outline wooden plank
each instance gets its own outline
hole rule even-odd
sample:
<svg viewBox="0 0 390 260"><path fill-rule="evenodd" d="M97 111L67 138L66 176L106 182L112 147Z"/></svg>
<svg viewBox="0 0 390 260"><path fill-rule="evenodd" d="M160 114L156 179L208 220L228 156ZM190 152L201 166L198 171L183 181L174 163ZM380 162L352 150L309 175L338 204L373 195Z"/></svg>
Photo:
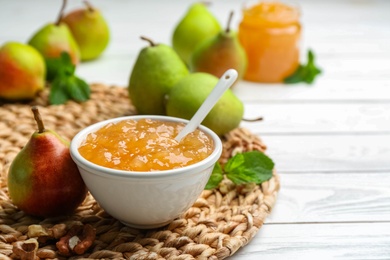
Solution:
<svg viewBox="0 0 390 260"><path fill-rule="evenodd" d="M326 259L390 259L390 238L389 233L390 227L390 223L347 223L345 224L334 224L280 225L264 225L252 241L247 245L236 253L231 259L236 260L241 259L250 260L301 259L299 260Z"/></svg>
<svg viewBox="0 0 390 260"><path fill-rule="evenodd" d="M345 222L390 221L390 170L385 173L377 173L369 172L356 174L348 174L336 172L323 174L319 173L297 174L280 174L281 188L276 204L269 218L267 218L267 223L306 223L329 222Z"/></svg>
<svg viewBox="0 0 390 260"><path fill-rule="evenodd" d="M356 103L292 103L288 104L280 103L266 103L262 104L254 103L245 103L245 111L244 118L255 118L262 116L264 120L256 122L242 122L240 126L250 129L260 135L269 134L275 134L308 133L312 134L351 133L386 133L390 134L390 98L388 103L382 104L373 103L368 104Z"/></svg>
<svg viewBox="0 0 390 260"><path fill-rule="evenodd" d="M302 173L340 171L345 172L390 171L390 134L366 135L311 135L313 136L296 134L287 136L279 135L263 135L262 139L268 147L267 153L275 161L277 170L284 173L291 172Z"/></svg>
<svg viewBox="0 0 390 260"><path fill-rule="evenodd" d="M232 91L244 102L259 102L259 104L273 102L313 102L324 101L328 102L353 101L361 102L372 101L385 101L390 100L390 81L386 79L364 80L343 80L341 85L339 80L319 77L314 85L299 84L291 86L280 84L264 84L245 81L239 81ZM98 62L82 63L77 68L77 74L89 82L98 82L123 86L127 86L129 78L137 53L118 55L111 55L108 53L104 53Z"/></svg>
<svg viewBox="0 0 390 260"><path fill-rule="evenodd" d="M351 78L343 80L320 76L313 85L300 84L294 85L272 84L264 84L245 81L242 81L237 84L233 90L239 98L245 102L258 102L281 101L285 102L308 101L314 102L327 100L325 101L376 101L389 100L390 96L390 81L384 78L380 79L366 80L359 80Z"/></svg>
<svg viewBox="0 0 390 260"><path fill-rule="evenodd" d="M388 62L388 59L370 58L364 60L356 58L354 59L345 59L339 58L337 59L323 60L319 60L317 64L323 65L322 66L324 74L323 72L322 78L326 77L335 79L335 78L343 80L354 78L359 79L363 78L367 80L368 79L381 79L388 78L388 72L390 69L390 62ZM367 67L371 67L371 69L367 71ZM364 64L364 66L361 65Z"/></svg>

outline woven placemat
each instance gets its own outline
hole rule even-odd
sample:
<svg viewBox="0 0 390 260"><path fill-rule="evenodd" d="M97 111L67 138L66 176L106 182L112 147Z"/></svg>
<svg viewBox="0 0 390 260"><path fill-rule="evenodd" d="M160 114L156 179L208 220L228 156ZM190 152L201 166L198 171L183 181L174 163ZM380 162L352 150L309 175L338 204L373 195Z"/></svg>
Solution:
<svg viewBox="0 0 390 260"><path fill-rule="evenodd" d="M63 105L51 106L47 103L48 90L44 91L31 103L0 104L0 217L0 259L14 259L18 256L12 251L17 242L29 239L27 232L30 225L37 224L49 229L57 224L64 224L65 230L76 224L89 224L96 229L96 238L88 251L81 255L73 256L69 259L222 259L232 255L251 240L262 225L274 205L279 187L279 180L276 174L268 181L260 185L252 185L237 187L228 180L224 180L216 190L204 191L192 207L180 217L165 227L151 230L139 230L125 226L102 210L90 194L73 216L42 219L32 217L17 209L9 199L7 188L7 175L10 164L15 156L27 142L36 126L30 109L32 105L38 105L46 127L55 131L69 140L81 129L88 125L110 118L134 114L136 111L129 101L126 88L93 84L91 100L81 104L71 101ZM245 129L237 128L223 137L224 150L220 160L223 163L236 152L255 150L265 151L266 147L260 139ZM67 259L59 254L54 241L40 244L35 259Z"/></svg>

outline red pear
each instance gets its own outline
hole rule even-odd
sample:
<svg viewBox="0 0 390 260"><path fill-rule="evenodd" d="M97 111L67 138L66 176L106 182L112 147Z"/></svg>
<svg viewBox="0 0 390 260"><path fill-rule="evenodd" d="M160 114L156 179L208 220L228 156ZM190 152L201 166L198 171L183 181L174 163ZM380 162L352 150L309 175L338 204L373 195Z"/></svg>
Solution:
<svg viewBox="0 0 390 260"><path fill-rule="evenodd" d="M190 69L193 72L204 72L212 74L218 78L222 76L227 69L235 69L238 73L240 79L245 73L247 65L247 57L245 51L238 40L236 32L232 31L230 27L233 14L231 11L226 29L213 37L207 39L198 45L191 56Z"/></svg>
<svg viewBox="0 0 390 260"><path fill-rule="evenodd" d="M33 107L32 110L38 125L38 131L34 132L29 141L14 159L10 167L8 175L8 184L9 194L12 201L17 207L27 213L35 216L48 217L70 214L80 205L86 196L87 190L76 165L70 157L69 146L68 142L53 131L45 129L37 107Z"/></svg>

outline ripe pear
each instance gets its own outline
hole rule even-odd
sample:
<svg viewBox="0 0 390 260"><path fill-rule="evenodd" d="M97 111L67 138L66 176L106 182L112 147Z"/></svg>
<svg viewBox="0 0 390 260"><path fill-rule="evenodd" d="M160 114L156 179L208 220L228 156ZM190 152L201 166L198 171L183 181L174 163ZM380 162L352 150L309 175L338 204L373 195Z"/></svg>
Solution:
<svg viewBox="0 0 390 260"><path fill-rule="evenodd" d="M129 91L129 96L133 104L136 108L139 114L144 114L165 115L165 96L173 86L175 84L182 78L186 76L189 72L186 66L174 50L170 46L163 44L156 44L148 38L141 37L141 39L148 41L150 46L143 48L139 54L132 70L128 89Z"/></svg>
<svg viewBox="0 0 390 260"><path fill-rule="evenodd" d="M59 216L72 213L82 202L86 196L87 190L76 165L70 157L69 147L69 143L53 131L45 129L37 107L33 107L34 116L38 126L38 131L34 132L29 141L13 160L8 173L8 184L9 194L12 201L17 207L27 213L35 216L48 217Z"/></svg>
<svg viewBox="0 0 390 260"><path fill-rule="evenodd" d="M71 32L66 24L61 21L64 9L66 5L66 0L63 0L63 5L60 11L59 17L55 23L50 23L46 25L35 33L32 37L28 42L28 44L34 47L42 54L45 59L47 68L47 79L51 80L55 77L57 69L55 60L60 57L62 52L67 52L70 56L73 64L76 65L79 63L80 58L80 54L78 46Z"/></svg>
<svg viewBox="0 0 390 260"><path fill-rule="evenodd" d="M95 59L100 56L107 46L109 42L110 36L109 28L105 19L100 11L92 6L89 2L84 1L86 8L80 9L75 10L67 14L62 18L62 22L68 25L69 28L76 41L79 48L82 61L85 61Z"/></svg>
<svg viewBox="0 0 390 260"><path fill-rule="evenodd" d="M180 80L177 84L175 84L167 96L166 111L168 116L178 117L190 120L216 85L219 79L211 74L199 72L197 73L193 73ZM243 104L234 94L229 88L222 96L211 110L202 123L204 125L208 127L216 133L221 136L239 126L243 116L244 109Z"/></svg>
<svg viewBox="0 0 390 260"><path fill-rule="evenodd" d="M31 99L35 97L36 93L44 88L45 84L46 69L44 60L41 54L31 46L25 44L14 42L6 42L0 49L0 98L16 101L15 100Z"/></svg>
<svg viewBox="0 0 390 260"><path fill-rule="evenodd" d="M211 37L215 35L221 31L221 27L218 21L208 9L205 3L198 2L191 5L186 14L177 25L173 33L172 40L172 44L174 49L188 66L190 62L190 57L196 46L206 39Z"/></svg>
<svg viewBox="0 0 390 260"><path fill-rule="evenodd" d="M239 42L236 32L230 31L230 24L233 16L233 12L231 12L229 18L226 30L222 31L214 37L207 39L199 45L194 51L191 57L190 68L191 72L206 72L217 76L218 78L222 76L227 69L235 69L238 73L238 79L242 78L245 73L247 66L247 57L244 49Z"/></svg>

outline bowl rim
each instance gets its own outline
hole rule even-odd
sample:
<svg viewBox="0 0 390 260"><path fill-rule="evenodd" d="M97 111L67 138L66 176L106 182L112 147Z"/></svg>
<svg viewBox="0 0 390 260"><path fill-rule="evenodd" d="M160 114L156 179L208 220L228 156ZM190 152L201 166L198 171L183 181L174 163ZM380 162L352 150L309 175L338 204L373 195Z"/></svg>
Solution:
<svg viewBox="0 0 390 260"><path fill-rule="evenodd" d="M197 128L209 135L212 139L214 143L214 150L210 155L201 161L184 167L174 169L158 171L131 171L108 168L108 167L101 166L87 160L79 153L78 148L81 143L89 133L93 132L110 123L131 119L136 120L147 118L148 119L183 123L187 123L190 121L185 119L174 117L158 115L132 115L128 116L125 116L113 118L101 121L88 126L78 132L72 139L70 143L70 154L73 160L78 166L93 172L98 175L139 178L151 178L169 176L174 176L185 173L189 173L196 171L201 171L215 164L222 154L222 142L219 136L214 131L203 125L201 125Z"/></svg>

